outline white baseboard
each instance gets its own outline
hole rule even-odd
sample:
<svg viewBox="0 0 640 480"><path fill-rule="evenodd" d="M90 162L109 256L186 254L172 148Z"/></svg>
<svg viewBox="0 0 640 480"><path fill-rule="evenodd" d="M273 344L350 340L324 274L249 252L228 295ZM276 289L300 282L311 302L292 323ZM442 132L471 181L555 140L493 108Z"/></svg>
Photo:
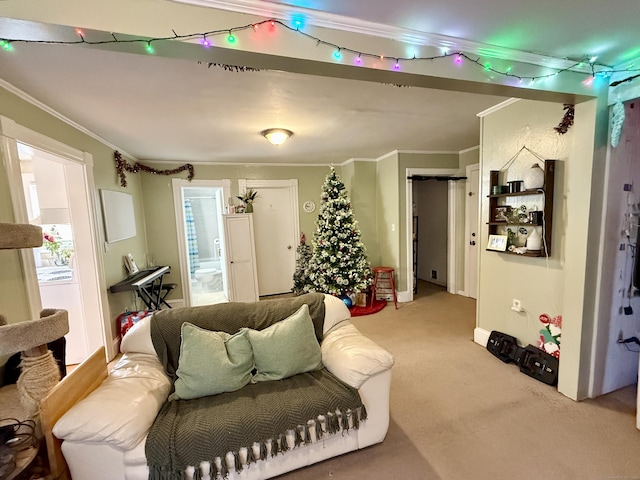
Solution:
<svg viewBox="0 0 640 480"><path fill-rule="evenodd" d="M171 299L166 302L173 308L180 308L185 306L185 304L184 299Z"/></svg>
<svg viewBox="0 0 640 480"><path fill-rule="evenodd" d="M480 328L475 328L474 331L474 342L486 348L486 346L488 342L490 334L490 332Z"/></svg>
<svg viewBox="0 0 640 480"><path fill-rule="evenodd" d="M401 292L396 292L396 296L397 302L410 302L412 298L412 293L409 291L405 291Z"/></svg>
<svg viewBox="0 0 640 480"><path fill-rule="evenodd" d="M112 339L110 350L109 347L107 353L108 361L112 361L120 351L120 338L119 334L116 338Z"/></svg>

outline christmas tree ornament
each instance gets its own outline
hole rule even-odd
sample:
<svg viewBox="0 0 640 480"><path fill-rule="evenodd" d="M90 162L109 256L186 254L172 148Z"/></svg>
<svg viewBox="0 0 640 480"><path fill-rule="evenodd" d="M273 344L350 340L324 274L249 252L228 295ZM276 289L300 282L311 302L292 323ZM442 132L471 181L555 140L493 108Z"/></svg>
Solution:
<svg viewBox="0 0 640 480"><path fill-rule="evenodd" d="M347 308L351 309L353 306L353 302L350 297L351 296L345 295L340 295L339 298L344 302L347 307Z"/></svg>

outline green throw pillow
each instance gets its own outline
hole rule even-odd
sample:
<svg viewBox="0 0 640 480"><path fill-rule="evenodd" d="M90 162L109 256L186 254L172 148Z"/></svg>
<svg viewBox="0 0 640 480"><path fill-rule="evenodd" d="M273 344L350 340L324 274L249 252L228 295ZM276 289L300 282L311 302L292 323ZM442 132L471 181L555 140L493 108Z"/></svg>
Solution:
<svg viewBox="0 0 640 480"><path fill-rule="evenodd" d="M304 304L292 315L262 330L244 329L248 334L254 354L254 361L257 372L252 379L253 384L260 381L279 380L294 375L322 368L321 351L315 335L313 323L309 314L308 305Z"/></svg>
<svg viewBox="0 0 640 480"><path fill-rule="evenodd" d="M177 372L178 378L175 383L175 392L170 396L169 400L190 399L238 390L250 382L254 362L252 349L246 331L241 331L233 335L223 332L205 330L185 321L181 328L181 338L180 353Z"/></svg>

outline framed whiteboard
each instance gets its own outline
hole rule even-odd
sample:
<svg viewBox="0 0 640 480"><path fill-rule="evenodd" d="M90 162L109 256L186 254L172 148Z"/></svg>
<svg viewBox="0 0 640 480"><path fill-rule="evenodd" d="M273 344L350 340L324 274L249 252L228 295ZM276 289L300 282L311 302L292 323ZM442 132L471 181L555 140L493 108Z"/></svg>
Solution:
<svg viewBox="0 0 640 480"><path fill-rule="evenodd" d="M136 229L134 208L132 195L128 193L106 190L100 190L101 196L104 225L107 243L111 243L115 242L136 236Z"/></svg>

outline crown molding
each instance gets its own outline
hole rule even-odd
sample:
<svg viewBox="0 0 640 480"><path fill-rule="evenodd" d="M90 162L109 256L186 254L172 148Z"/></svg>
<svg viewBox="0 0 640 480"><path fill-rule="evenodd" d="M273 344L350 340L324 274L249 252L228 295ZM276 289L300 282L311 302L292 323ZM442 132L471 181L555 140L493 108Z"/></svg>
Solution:
<svg viewBox="0 0 640 480"><path fill-rule="evenodd" d="M44 103L38 100L1 78L0 79L0 87L15 95L21 99L29 103L42 110L46 113L65 123L73 128L90 137L110 148L110 149L119 151L122 155L133 161L138 161L135 157L122 150L121 148L111 143L92 131L68 118Z"/></svg>
<svg viewBox="0 0 640 480"><path fill-rule="evenodd" d="M458 152L460 155L468 153L475 150L479 150L479 145L477 145L460 151Z"/></svg>
<svg viewBox="0 0 640 480"><path fill-rule="evenodd" d="M510 98L481 112L479 112L476 116L481 118L488 115L493 113L521 100L522 99L516 98Z"/></svg>
<svg viewBox="0 0 640 480"><path fill-rule="evenodd" d="M253 15L285 21L290 21L294 13L304 13L306 25L390 39L396 41L417 45L441 48L515 62L531 64L553 69L568 69L580 72L591 73L591 65L581 67L575 66L576 60L555 57L529 52L501 47L444 35L424 32L342 16L322 11L267 2L260 0L236 0L232 1L216 0L171 0L173 2L234 12Z"/></svg>

